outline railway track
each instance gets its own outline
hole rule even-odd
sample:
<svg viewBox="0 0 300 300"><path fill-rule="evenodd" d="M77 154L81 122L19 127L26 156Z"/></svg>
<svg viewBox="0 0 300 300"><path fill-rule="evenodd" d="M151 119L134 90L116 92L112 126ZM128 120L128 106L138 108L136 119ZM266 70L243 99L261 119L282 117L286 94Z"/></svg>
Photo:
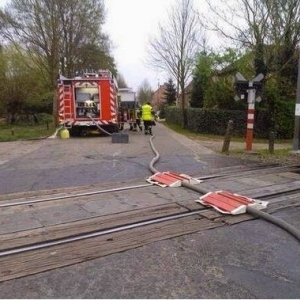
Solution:
<svg viewBox="0 0 300 300"><path fill-rule="evenodd" d="M0 281L21 277L77 263L142 246L149 243L178 236L237 223L253 219L251 215L246 214L237 216L224 216L195 202L197 194L190 191L184 195L184 188L169 188L165 189L148 184L128 186L98 190L88 190L84 192L58 193L50 198L48 194L41 197L37 194L31 197L26 197L20 200L12 197L8 200L2 195L0 201L0 216L9 218L27 215L38 217L43 211L59 209L66 205L81 205L89 201L93 204L105 201L107 197L114 195L120 197L121 193L127 192L131 195L136 194L136 199L141 200L145 194L151 194L157 197L166 197L170 193L169 198L164 201L128 210L112 211L102 214L92 214L84 217L80 216L72 220L64 219L52 224L46 223L28 228L14 228L0 235ZM270 166L265 168L242 170L238 173L234 169L223 174L218 174L202 177L203 185L207 188L226 182L232 182L232 188L237 180L250 180L256 173L265 178L275 177L274 183L263 184L259 187L249 189L237 187L236 192L255 198L269 201L268 212L272 213L284 208L300 205L300 183L299 166ZM284 178L281 183L276 180L278 176ZM176 193L176 199L171 200Z"/></svg>
<svg viewBox="0 0 300 300"><path fill-rule="evenodd" d="M0 196L0 208L24 205L30 205L38 203L52 201L82 197L97 195L115 192L136 189L147 188L153 185L149 183L144 183L146 184L132 185L120 187L115 187L106 189L98 190L94 188L85 192L80 192L76 189L70 192L65 192L61 195L53 196L48 196L49 193L45 195L42 198L39 192L36 196L36 192L30 193L33 194L24 197L20 197L21 193L17 193L16 200L12 197L5 195ZM268 174L277 172L290 172L295 173L300 172L300 165L282 166L275 164L260 164L252 166L244 166L242 170L240 166L236 167L225 168L220 172L202 176L198 176L195 178L208 182L215 179L224 180L224 178L228 178L232 179L236 177L249 176L257 173L258 170L260 170L260 174ZM57 193L56 189L51 192L50 193L51 194ZM6 198L10 198L7 201Z"/></svg>

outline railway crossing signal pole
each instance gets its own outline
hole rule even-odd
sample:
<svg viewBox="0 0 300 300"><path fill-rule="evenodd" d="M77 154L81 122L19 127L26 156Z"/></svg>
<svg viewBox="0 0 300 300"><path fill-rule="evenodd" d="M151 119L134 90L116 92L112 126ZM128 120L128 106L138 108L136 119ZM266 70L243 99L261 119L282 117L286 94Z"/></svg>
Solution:
<svg viewBox="0 0 300 300"><path fill-rule="evenodd" d="M246 149L247 151L251 151L252 150L253 136L254 121L255 107L255 96L256 92L255 89L250 89L246 92L248 92L247 103L248 101L247 120L246 140ZM249 83L249 88L250 86L250 81Z"/></svg>
<svg viewBox="0 0 300 300"><path fill-rule="evenodd" d="M235 89L237 93L234 98L237 101L244 98L247 93L247 101L248 105L247 116L246 144L246 151L252 151L253 135L254 124L255 106L255 102L260 102L261 100L260 95L262 91L262 82L261 82L264 77L264 75L260 73L253 80L247 81L242 74L238 72L235 76Z"/></svg>

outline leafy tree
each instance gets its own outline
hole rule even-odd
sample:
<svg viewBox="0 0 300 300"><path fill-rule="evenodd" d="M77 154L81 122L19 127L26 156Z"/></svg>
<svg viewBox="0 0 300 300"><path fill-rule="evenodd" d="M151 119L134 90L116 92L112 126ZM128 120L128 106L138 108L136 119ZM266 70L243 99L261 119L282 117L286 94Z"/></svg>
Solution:
<svg viewBox="0 0 300 300"><path fill-rule="evenodd" d="M224 109L236 109L245 107L245 103L241 102L234 102L233 79L233 74L238 70L248 74L253 72L253 68L249 63L249 56L246 54L243 55L234 49L229 48L222 54L217 54L213 52L209 53L205 51L199 53L197 63L194 71L193 82L193 86L190 105L193 107L200 107L211 108L216 107Z"/></svg>
<svg viewBox="0 0 300 300"><path fill-rule="evenodd" d="M7 67L7 61L4 54L4 49L2 45L0 45L0 91L1 89L0 98L0 114L3 114L5 111L4 102L5 104L4 97L4 92L6 87L5 82L5 78Z"/></svg>
<svg viewBox="0 0 300 300"><path fill-rule="evenodd" d="M74 70L79 71L85 71L86 69L90 70L95 71L102 69L103 70L107 69L111 71L116 77L117 71L116 66L113 57L110 57L109 50L103 51L99 45L93 44L84 44L78 48L78 57L77 61L74 65Z"/></svg>
<svg viewBox="0 0 300 300"><path fill-rule="evenodd" d="M1 72L1 80L2 88L0 99L1 110L5 112L7 121L12 124L16 119L18 115L24 112L32 114L36 112L32 110L26 111L26 105L40 101L39 95L43 94L45 87L40 75L39 69L35 67L34 62L23 52L19 48L18 50L12 45L3 48L0 61L4 72Z"/></svg>
<svg viewBox="0 0 300 300"><path fill-rule="evenodd" d="M204 88L203 90L204 84L204 82L202 82L202 77L199 73L200 76L199 77L196 75L193 76L193 85L191 94L190 107L195 108L199 108L203 107L204 93Z"/></svg>
<svg viewBox="0 0 300 300"><path fill-rule="evenodd" d="M193 86L191 96L190 106L195 108L199 108L204 106L205 92L208 86L211 79L212 71L212 61L210 57L207 53L207 52L204 51L199 54L193 77Z"/></svg>
<svg viewBox="0 0 300 300"><path fill-rule="evenodd" d="M174 84L172 79L170 78L166 84L166 88L163 94L164 94L164 99L166 100L166 104L169 105L174 105L176 102L176 96L177 92Z"/></svg>

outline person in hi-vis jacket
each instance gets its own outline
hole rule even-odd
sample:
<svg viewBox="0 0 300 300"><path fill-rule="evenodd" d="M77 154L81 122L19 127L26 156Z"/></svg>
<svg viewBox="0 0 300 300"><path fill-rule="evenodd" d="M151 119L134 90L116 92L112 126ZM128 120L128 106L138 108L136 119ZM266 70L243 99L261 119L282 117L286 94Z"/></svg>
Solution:
<svg viewBox="0 0 300 300"><path fill-rule="evenodd" d="M152 124L154 117L154 112L152 107L150 103L151 102L148 102L142 106L142 118L144 125L144 132L146 135L148 134L152 135Z"/></svg>

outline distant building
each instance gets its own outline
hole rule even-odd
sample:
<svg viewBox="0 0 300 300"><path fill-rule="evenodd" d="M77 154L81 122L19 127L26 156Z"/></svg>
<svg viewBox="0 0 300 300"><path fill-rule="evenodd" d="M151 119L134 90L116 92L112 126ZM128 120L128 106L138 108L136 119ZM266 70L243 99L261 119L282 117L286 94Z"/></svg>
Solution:
<svg viewBox="0 0 300 300"><path fill-rule="evenodd" d="M186 108L190 107L190 103L191 97L193 86L193 81L192 81L185 87L184 92L184 107ZM176 106L180 108L182 107L182 97L180 93L176 102Z"/></svg>
<svg viewBox="0 0 300 300"><path fill-rule="evenodd" d="M159 85L158 89L154 92L151 98L151 103L154 110L154 111L158 111L163 103L167 102L166 101L164 93L166 91L167 87L167 83L162 84L164 85Z"/></svg>
<svg viewBox="0 0 300 300"><path fill-rule="evenodd" d="M162 104L166 103L165 94L164 94L167 89L167 84L169 83L164 83L163 85L159 85L159 88L152 94L151 103L155 111L159 110ZM184 96L185 108L186 108L190 107L191 93L192 93L193 85L193 81L191 81L186 87L184 91ZM179 94L176 102L176 106L180 108L182 107L181 104L182 99L181 98L181 94Z"/></svg>

